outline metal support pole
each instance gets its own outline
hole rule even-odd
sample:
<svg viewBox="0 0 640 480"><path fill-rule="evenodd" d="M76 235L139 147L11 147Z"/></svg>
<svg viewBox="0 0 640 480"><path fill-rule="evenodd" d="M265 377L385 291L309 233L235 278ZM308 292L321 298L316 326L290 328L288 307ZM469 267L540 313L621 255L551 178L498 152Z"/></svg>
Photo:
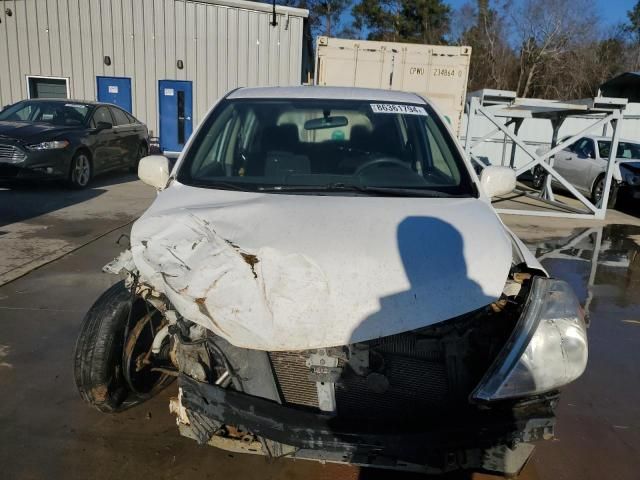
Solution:
<svg viewBox="0 0 640 480"><path fill-rule="evenodd" d="M591 304L593 299L595 283L600 252L602 244L603 230L603 226L593 229L596 234L596 238L593 252L591 260L591 267L587 290L587 296L584 307L586 323L588 327L590 323L590 312Z"/></svg>
<svg viewBox="0 0 640 480"><path fill-rule="evenodd" d="M617 168L617 152L619 140L619 131L620 121L622 116L620 110L614 114L614 118L611 122L613 132L605 180L604 190L598 206L599 207L595 214L597 219L604 219L606 215L610 190L614 169Z"/></svg>
<svg viewBox="0 0 640 480"><path fill-rule="evenodd" d="M501 166L505 166L506 154L507 141L507 137L504 133L503 135L502 144L502 145Z"/></svg>
<svg viewBox="0 0 640 480"><path fill-rule="evenodd" d="M513 141L511 144L510 160L510 164L511 168L515 168L516 145ZM515 120L514 135L518 135L524 119L520 118L516 119Z"/></svg>
<svg viewBox="0 0 640 480"><path fill-rule="evenodd" d="M552 128L552 132L551 149L555 148L557 144L559 130L564 122L564 117L558 117L551 119ZM556 201L552 190L552 176L547 175L541 194L543 198L553 201ZM548 164L552 167L554 166L555 155L548 158Z"/></svg>

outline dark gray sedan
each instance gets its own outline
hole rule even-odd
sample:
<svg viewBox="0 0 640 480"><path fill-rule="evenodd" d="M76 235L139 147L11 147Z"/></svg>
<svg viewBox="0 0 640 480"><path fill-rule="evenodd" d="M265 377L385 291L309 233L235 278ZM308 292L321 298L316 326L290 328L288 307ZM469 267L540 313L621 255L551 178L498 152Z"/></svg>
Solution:
<svg viewBox="0 0 640 480"><path fill-rule="evenodd" d="M138 161L147 154L149 144L147 127L129 113L114 105L95 102L51 99L23 100L0 112L0 179L62 179L75 188L85 188L96 174L122 168L136 169Z"/></svg>

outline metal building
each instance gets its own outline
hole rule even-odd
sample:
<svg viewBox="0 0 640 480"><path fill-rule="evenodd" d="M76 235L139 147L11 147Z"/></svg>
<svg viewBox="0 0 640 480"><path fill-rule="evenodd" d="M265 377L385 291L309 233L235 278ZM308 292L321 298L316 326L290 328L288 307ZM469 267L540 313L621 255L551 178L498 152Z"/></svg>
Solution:
<svg viewBox="0 0 640 480"><path fill-rule="evenodd" d="M159 136L164 151L178 151L212 104L226 92L238 86L295 85L310 78L313 60L312 44L307 22L308 10L276 6L275 24L271 5L243 0L1 0L0 8L0 106L35 97L61 97L112 102L122 106L148 125L152 136Z"/></svg>

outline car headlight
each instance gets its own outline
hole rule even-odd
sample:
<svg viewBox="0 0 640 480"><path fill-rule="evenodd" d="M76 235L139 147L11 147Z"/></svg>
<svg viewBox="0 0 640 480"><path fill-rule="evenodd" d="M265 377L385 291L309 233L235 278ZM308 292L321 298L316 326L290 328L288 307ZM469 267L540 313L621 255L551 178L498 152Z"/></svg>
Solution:
<svg viewBox="0 0 640 480"><path fill-rule="evenodd" d="M472 398L485 401L506 399L544 393L569 383L578 378L584 371L587 363L588 351L586 328L583 317L583 311L571 287L564 281L535 276L521 316L512 335L481 382L472 394Z"/></svg>
<svg viewBox="0 0 640 480"><path fill-rule="evenodd" d="M66 140L57 140L53 141L42 142L37 144L28 145L27 147L29 150L36 151L43 150L62 149L68 146L69 142Z"/></svg>

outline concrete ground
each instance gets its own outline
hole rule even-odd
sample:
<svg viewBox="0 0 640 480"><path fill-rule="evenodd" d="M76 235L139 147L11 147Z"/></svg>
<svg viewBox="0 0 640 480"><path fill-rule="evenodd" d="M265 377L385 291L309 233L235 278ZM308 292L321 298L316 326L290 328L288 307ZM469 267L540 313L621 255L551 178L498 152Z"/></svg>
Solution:
<svg viewBox="0 0 640 480"><path fill-rule="evenodd" d="M114 176L103 179L87 192L69 192L55 187L0 190L0 229L6 234L0 234L0 279L11 280L0 288L0 467L0 478L18 479L203 478L291 479L422 478L416 476L282 459L270 462L261 457L232 455L180 437L167 407L167 398L176 393L173 385L153 400L116 416L101 414L82 403L75 389L72 373L73 346L84 314L98 295L118 278L100 272L101 267L124 249L116 241L130 230L129 222L143 211L156 194L130 176ZM590 317L590 362L584 377L563 390L558 412L557 440L541 443L522 478L551 480L572 479L636 479L640 446L640 364L637 360L640 333L640 214L630 207L625 214L612 214L615 224L508 216L504 219L541 259L551 273L572 283Z"/></svg>
<svg viewBox="0 0 640 480"><path fill-rule="evenodd" d="M0 239L3 253L0 257L0 286L40 266L63 256L107 233L130 223L143 213L155 196L154 190L144 185L132 174L114 173L97 178L86 190L71 190L56 183L12 185L0 186Z"/></svg>

